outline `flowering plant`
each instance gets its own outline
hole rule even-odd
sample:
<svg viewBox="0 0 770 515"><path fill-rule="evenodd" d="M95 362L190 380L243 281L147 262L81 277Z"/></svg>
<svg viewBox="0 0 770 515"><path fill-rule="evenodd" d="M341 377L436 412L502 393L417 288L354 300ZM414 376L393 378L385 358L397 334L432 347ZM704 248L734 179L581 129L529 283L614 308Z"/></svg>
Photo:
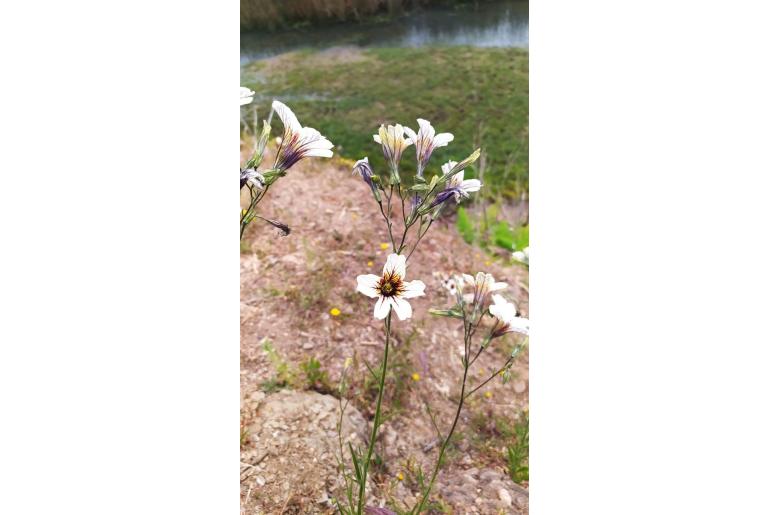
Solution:
<svg viewBox="0 0 770 515"><path fill-rule="evenodd" d="M380 145L388 167L388 174L377 175L366 156L356 162L352 170L367 184L385 225L393 252L388 256L381 275L365 274L357 276L357 291L376 300L372 316L384 323L385 342L382 363L376 371L370 370L378 381L379 387L371 433L366 450L349 446L352 463L350 473L342 461L341 468L346 487L347 505L336 499L338 510L345 515L360 515L385 509L366 506L366 483L375 443L381 423L381 411L391 338L392 312L401 322L413 316L413 309L407 299L425 295L425 284L419 280L405 281L409 260L432 225L449 202L459 203L483 187L479 179L465 179L464 171L479 158L480 148L459 162L449 161L440 167L440 172L427 179L426 174L433 149L447 145L455 138L449 133L437 134L428 120L418 119L419 132L400 125L382 125L372 139ZM496 293L493 297L494 304L490 307L490 295L507 287L505 283L497 283L490 274L479 273L475 277L468 275L455 277L457 304L450 309L430 310L433 314L462 319L465 329L464 373L462 383L462 391L454 423L443 441L430 483L424 486L419 502L408 512L416 515L423 510L445 452L456 426L465 399L492 378L466 392L468 370L492 340L510 332L528 332L528 320L518 317L515 306ZM400 164L406 150L414 144L416 150L417 172L408 183L403 179ZM496 320L478 350L473 347L472 340L486 315ZM519 351L515 351L501 370L506 371ZM344 453L340 435L340 454Z"/></svg>
<svg viewBox="0 0 770 515"><path fill-rule="evenodd" d="M496 282L491 274L480 272L474 277L464 273L453 280L456 302L450 309L431 309L430 314L463 320L463 346L461 350L461 361L463 372L458 403L454 418L446 437L442 437L441 433L436 429L442 442L436 462L428 484L423 490L420 502L408 513L419 514L424 507L443 461L444 455L456 428L466 399L499 375L504 383L510 379L510 369L516 357L526 345L526 339L515 346L506 361L491 375L474 387L468 386L469 370L493 340L512 332L529 336L529 320L520 316L515 304L507 300L501 295L493 292L501 291L507 288L507 283ZM479 328L486 335L480 343L475 346L473 341ZM494 319L491 325L486 322L486 318Z"/></svg>
<svg viewBox="0 0 770 515"><path fill-rule="evenodd" d="M263 199L271 185L284 176L293 165L306 157L332 157L332 143L314 128L302 126L291 109L280 101L274 100L268 118L263 121L261 133L257 139L255 148L251 158L240 169L240 189L248 188L250 199L249 206L241 211L240 234L241 240L248 224L257 219L267 222L288 234L290 230L285 224L256 214L256 206ZM283 124L284 130L273 166L267 169L260 169L271 130L271 122L273 113L277 114ZM251 89L240 87L241 106L251 103L255 94Z"/></svg>

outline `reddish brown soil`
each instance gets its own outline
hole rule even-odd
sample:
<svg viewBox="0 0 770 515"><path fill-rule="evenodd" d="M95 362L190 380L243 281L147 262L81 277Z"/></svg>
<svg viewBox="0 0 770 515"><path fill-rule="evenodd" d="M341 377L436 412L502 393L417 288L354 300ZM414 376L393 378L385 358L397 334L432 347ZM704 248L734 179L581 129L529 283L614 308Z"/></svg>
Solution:
<svg viewBox="0 0 770 515"><path fill-rule="evenodd" d="M287 223L293 230L286 238L269 225L254 222L246 231L241 258L241 382L243 405L242 461L247 469L258 457L249 430L260 422L260 406L275 388L276 364L271 362L261 344L267 338L289 370L289 388L334 393L346 358L355 358L349 374L353 385L346 396L370 424L376 388L368 388L366 362L375 367L381 362L384 345L383 323L371 317L375 301L355 292L357 274L379 273L391 248L381 249L380 244L389 240L385 226L365 183L350 173L350 163L335 159L302 161L272 187L259 208L260 215ZM428 403L437 416L440 429L446 431L453 417L462 370L457 350L462 343L461 323L428 315L429 307L448 307L447 293L441 288L441 274L487 271L511 286L505 293L527 315L527 271L502 258L494 258L466 244L455 230L451 218L434 225L409 261L406 280L421 279L426 285L426 296L412 300L413 318L404 322L393 319L394 342L385 400L386 422L380 433L378 452L385 456L385 466L375 469L370 504L386 501L413 502L418 491L410 471L419 463L428 474L436 458L435 434L423 404ZM469 399L458 427L459 437L437 482L432 499L443 502L448 513L527 513L527 485L515 485L507 476L502 423L512 426L528 404L528 352L516 360L513 379L505 385L495 379ZM252 473L242 479L243 513L334 513L332 507L318 499L340 493L295 489L284 496L275 492L288 492L283 479L304 455L293 457L283 450L284 464L270 458L261 463L259 484ZM517 336L495 340L474 366L470 384L474 386L501 364ZM317 359L329 380L308 385L300 366L311 358ZM284 487L267 496L263 482ZM292 424L312 424L315 418L299 419ZM340 316L330 316L332 307L340 310ZM335 478L325 478L327 486L334 484Z"/></svg>

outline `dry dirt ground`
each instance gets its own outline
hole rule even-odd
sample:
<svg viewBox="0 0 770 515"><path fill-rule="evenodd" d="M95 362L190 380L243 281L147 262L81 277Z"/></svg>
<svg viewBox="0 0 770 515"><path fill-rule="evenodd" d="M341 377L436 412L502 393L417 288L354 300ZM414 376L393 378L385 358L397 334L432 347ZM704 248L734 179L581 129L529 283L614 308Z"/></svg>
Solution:
<svg viewBox="0 0 770 515"><path fill-rule="evenodd" d="M241 372L242 410L241 502L243 514L335 513L329 498L343 494L337 468L339 403L337 387L346 358L354 359L346 374L351 384L344 397L350 401L343 427L343 438L363 447L370 429L376 390L366 364L376 367L381 361L384 347L383 323L372 317L374 301L356 292L356 275L380 272L390 248L383 249L380 244L388 241L386 228L366 185L349 171L351 163L339 159L302 161L274 186L258 208L261 215L284 222L292 228L290 236L281 236L277 229L256 221L245 231L241 256ZM448 429L454 413L462 371L457 349L462 343L461 323L428 315L429 307L448 307L447 292L442 289L440 273L488 271L511 286L505 293L527 316L527 272L504 259L488 255L466 244L455 230L451 218L434 225L410 259L406 280L419 279L426 283L426 296L412 300L414 315L409 321L393 321L394 339L384 400L385 420L378 439L377 454L383 458L382 465L373 465L368 505L412 506L418 493L415 476L418 465L428 474L437 456L436 436L424 405L429 405L442 432ZM510 430L528 408L528 354L526 350L514 363L512 380L505 385L496 378L470 398L459 423L456 441L433 489L431 513L528 514L528 484L516 485L507 475L505 448L512 438ZM473 367L470 385L476 385L504 361L517 336L509 335L494 342ZM308 372L310 359L317 360L317 370ZM333 307L341 311L337 317L329 314Z"/></svg>

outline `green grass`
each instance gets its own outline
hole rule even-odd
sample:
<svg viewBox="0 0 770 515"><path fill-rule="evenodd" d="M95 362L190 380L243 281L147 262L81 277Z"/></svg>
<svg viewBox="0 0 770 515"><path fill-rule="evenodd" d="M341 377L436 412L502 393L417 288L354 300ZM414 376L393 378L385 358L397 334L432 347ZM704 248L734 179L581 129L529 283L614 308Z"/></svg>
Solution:
<svg viewBox="0 0 770 515"><path fill-rule="evenodd" d="M499 206L495 203L491 202L471 213L462 206L458 208L455 225L465 241L470 244L475 244L488 251L494 247L506 250L521 250L529 245L529 225L512 227L506 220L500 220Z"/></svg>
<svg viewBox="0 0 770 515"><path fill-rule="evenodd" d="M346 61L325 58L312 50L283 56L278 63L255 62L243 67L241 84L257 91L256 105L260 113L266 113L273 98L282 100L293 109L302 123L317 128L339 147L338 153L353 160L368 156L376 171L385 172L385 164L380 149L371 139L380 123L400 123L417 129L416 117L429 119L438 132L453 132L455 139L449 146L436 151L426 176L440 172L440 165L450 159L460 161L479 145L486 154L483 194L514 196L528 190L528 50L512 48L426 47L422 48L382 48L362 51L361 58ZM414 171L414 150L405 153L404 169ZM274 134L282 129L276 121ZM465 177L475 174L472 168Z"/></svg>
<svg viewBox="0 0 770 515"><path fill-rule="evenodd" d="M506 447L508 473L511 479L516 483L521 483L529 480L529 468L528 464L529 454L529 423L528 414L524 413L520 420L514 425L514 439L513 444Z"/></svg>

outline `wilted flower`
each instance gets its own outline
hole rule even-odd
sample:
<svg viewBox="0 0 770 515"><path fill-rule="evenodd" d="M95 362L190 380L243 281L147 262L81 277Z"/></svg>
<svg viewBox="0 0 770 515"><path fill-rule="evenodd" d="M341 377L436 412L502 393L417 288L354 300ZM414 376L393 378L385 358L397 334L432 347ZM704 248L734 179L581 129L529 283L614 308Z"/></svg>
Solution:
<svg viewBox="0 0 770 515"><path fill-rule="evenodd" d="M512 253L512 257L514 260L526 265L529 266L529 247L527 246L521 251L516 251Z"/></svg>
<svg viewBox="0 0 770 515"><path fill-rule="evenodd" d="M245 87L240 87L240 105L242 106L251 103L255 94L255 92Z"/></svg>
<svg viewBox="0 0 770 515"><path fill-rule="evenodd" d="M240 188L242 189L248 182L259 189L263 189L265 181L264 176L256 170L252 168L246 169L240 169Z"/></svg>
<svg viewBox="0 0 770 515"><path fill-rule="evenodd" d="M485 303L489 294L507 288L507 283L495 282L494 277L488 273L480 272L474 277L468 274L463 274L461 287L464 288L466 285L473 289L473 294L472 303L478 306L483 306Z"/></svg>
<svg viewBox="0 0 770 515"><path fill-rule="evenodd" d="M434 207L444 202L453 197L458 204L464 198L468 198L471 192L476 192L481 188L482 184L479 179L472 179L464 180L464 171L460 170L449 178L444 190L438 193L430 207ZM446 176L457 163L452 160L442 165L442 170Z"/></svg>
<svg viewBox="0 0 770 515"><path fill-rule="evenodd" d="M518 316L516 305L508 301L498 293L492 296L494 304L489 307L489 312L498 319L498 325L493 333L493 337L498 337L510 332L515 332L527 335L529 334L529 328L530 324L528 319Z"/></svg>
<svg viewBox="0 0 770 515"><path fill-rule="evenodd" d="M394 125L381 125L377 134L373 135L374 142L381 144L384 156L389 163L392 174L391 178L394 183L400 182L400 178L398 174L398 167L404 150L414 142L410 138L404 138L405 128L399 124Z"/></svg>
<svg viewBox="0 0 770 515"><path fill-rule="evenodd" d="M434 129L429 121L422 119L417 119L419 130L417 134L411 129L404 126L404 130L415 145L417 157L417 177L422 178L424 170L435 148L443 147L453 140L454 136L450 133L440 133L437 136Z"/></svg>
<svg viewBox="0 0 770 515"><path fill-rule="evenodd" d="M409 282L404 281L406 257L398 254L390 254L383 269L382 277L372 274L361 275L357 276L357 291L371 298L378 298L374 310L374 317L378 319L384 319L389 313L392 306L401 321L410 318L412 314L411 305L405 300L407 299L424 295L425 284L421 281L417 280Z"/></svg>
<svg viewBox="0 0 770 515"><path fill-rule="evenodd" d="M332 157L333 153L331 149L334 145L315 129L310 127L302 127L297 118L288 106L278 101L273 101L272 106L284 125L284 131L274 168L281 170L286 170L305 157Z"/></svg>
<svg viewBox="0 0 770 515"><path fill-rule="evenodd" d="M377 186L373 180L374 172L368 160L368 156L356 162L353 167L353 172L358 173L369 186L376 199L380 202L380 195Z"/></svg>

